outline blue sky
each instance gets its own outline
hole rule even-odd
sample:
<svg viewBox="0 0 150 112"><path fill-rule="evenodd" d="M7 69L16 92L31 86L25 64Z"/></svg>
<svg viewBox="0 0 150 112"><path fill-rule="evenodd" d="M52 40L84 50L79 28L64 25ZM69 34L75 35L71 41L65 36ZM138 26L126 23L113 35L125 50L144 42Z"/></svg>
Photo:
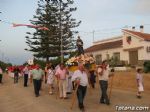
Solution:
<svg viewBox="0 0 150 112"><path fill-rule="evenodd" d="M84 45L85 48L90 46L91 44L92 46L93 39L93 35L92 31L95 30L94 37L94 41L99 40L112 37L112 36L121 35L121 28L125 26L133 26L137 25L150 24L150 0L75 0L75 4L74 4L78 9L77 11L73 13L73 15L77 20L81 20L82 21L81 25L76 29L79 30L79 34L83 40L85 44ZM2 40L0 43L0 59L6 61L12 62L14 64L22 64L28 59L32 57L32 53L23 50L27 47L27 46L25 42L25 38L27 30L28 31L33 31L35 30L24 27L21 27L13 28L10 24L2 23L0 21L0 40ZM0 11L2 12L0 15L0 19L5 21L17 23L25 23L30 24L29 20L32 19L34 14L37 7L37 0L0 0ZM145 32L146 32L150 33L150 25L146 25L145 28ZM139 30L137 26L135 30Z"/></svg>

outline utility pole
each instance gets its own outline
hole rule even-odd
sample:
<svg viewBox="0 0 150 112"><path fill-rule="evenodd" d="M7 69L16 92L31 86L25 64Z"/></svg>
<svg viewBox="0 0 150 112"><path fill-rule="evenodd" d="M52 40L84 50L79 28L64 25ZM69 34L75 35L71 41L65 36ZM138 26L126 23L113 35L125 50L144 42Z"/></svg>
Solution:
<svg viewBox="0 0 150 112"><path fill-rule="evenodd" d="M6 61L4 59L4 53L2 51L2 62Z"/></svg>
<svg viewBox="0 0 150 112"><path fill-rule="evenodd" d="M2 13L1 11L0 13ZM1 21L1 20L0 19L0 21Z"/></svg>
<svg viewBox="0 0 150 112"><path fill-rule="evenodd" d="M95 40L94 41L94 37L95 31L93 30L92 34L93 32L93 44Z"/></svg>
<svg viewBox="0 0 150 112"><path fill-rule="evenodd" d="M63 55L63 41L62 34L63 36L62 31L62 9L61 11L62 0L58 0L60 1L60 22L59 20L60 24L59 22L60 28L60 32L61 44L60 48L61 47L60 49L61 51L61 62L62 64L64 60L62 59L64 58Z"/></svg>

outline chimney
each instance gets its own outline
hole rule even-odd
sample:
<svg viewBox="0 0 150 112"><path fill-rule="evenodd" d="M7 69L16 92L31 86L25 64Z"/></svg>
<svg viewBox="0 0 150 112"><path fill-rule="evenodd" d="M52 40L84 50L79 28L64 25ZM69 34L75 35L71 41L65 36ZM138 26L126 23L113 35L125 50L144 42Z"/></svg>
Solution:
<svg viewBox="0 0 150 112"><path fill-rule="evenodd" d="M140 32L143 33L144 33L144 26L142 24L140 27Z"/></svg>
<svg viewBox="0 0 150 112"><path fill-rule="evenodd" d="M135 27L133 25L132 30L133 31L135 31Z"/></svg>

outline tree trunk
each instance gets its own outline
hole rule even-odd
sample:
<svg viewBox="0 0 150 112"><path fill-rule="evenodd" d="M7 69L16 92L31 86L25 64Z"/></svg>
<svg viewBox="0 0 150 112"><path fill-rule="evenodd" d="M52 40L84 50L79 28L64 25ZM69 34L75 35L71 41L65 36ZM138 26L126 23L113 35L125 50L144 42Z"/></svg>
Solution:
<svg viewBox="0 0 150 112"><path fill-rule="evenodd" d="M49 57L47 55L46 59L46 63L49 63Z"/></svg>

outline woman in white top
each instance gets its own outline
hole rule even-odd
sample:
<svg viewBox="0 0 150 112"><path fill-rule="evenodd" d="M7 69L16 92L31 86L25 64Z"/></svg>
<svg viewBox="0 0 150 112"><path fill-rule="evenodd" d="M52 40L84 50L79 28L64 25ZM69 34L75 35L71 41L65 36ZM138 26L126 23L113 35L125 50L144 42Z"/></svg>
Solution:
<svg viewBox="0 0 150 112"><path fill-rule="evenodd" d="M73 72L72 71L68 71L68 75L66 76L67 78L66 77L67 85L67 94L71 94L72 92L72 83L71 78L73 74Z"/></svg>
<svg viewBox="0 0 150 112"><path fill-rule="evenodd" d="M27 64L23 70L24 78L24 87L25 87L29 86L26 84L28 84L28 80L29 70Z"/></svg>
<svg viewBox="0 0 150 112"><path fill-rule="evenodd" d="M48 67L47 70L47 84L49 84L49 94L53 94L53 90L54 78L54 69L53 71L52 67Z"/></svg>

